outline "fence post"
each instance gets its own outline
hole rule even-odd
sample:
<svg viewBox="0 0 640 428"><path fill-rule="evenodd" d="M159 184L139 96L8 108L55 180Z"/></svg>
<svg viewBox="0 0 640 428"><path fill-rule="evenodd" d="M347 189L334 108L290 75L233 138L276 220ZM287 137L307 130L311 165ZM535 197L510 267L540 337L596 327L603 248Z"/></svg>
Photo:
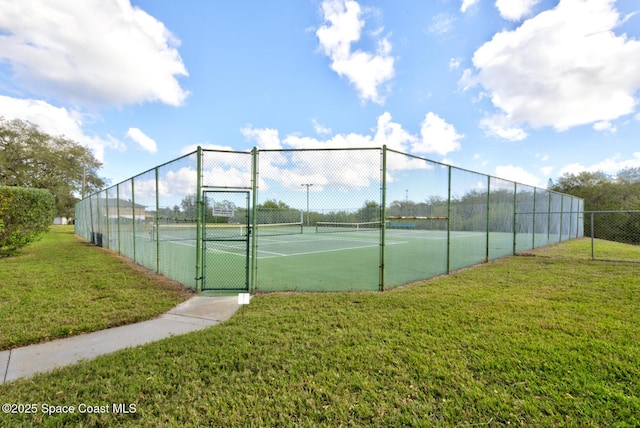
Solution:
<svg viewBox="0 0 640 428"><path fill-rule="evenodd" d="M155 235L156 243L156 272L160 274L160 254L161 248L160 244L159 221L159 185L159 177L158 166L155 169L155 202L156 206L155 223ZM153 234L153 227L152 232Z"/></svg>
<svg viewBox="0 0 640 428"><path fill-rule="evenodd" d="M447 250L446 248L447 254L447 274L451 273L450 272L451 235L451 195L452 173L452 168L449 164L448 169L448 186L447 209Z"/></svg>
<svg viewBox="0 0 640 428"><path fill-rule="evenodd" d="M133 261L136 262L136 222L135 199L135 178L131 178L131 200L132 222L132 227L133 257Z"/></svg>
<svg viewBox="0 0 640 428"><path fill-rule="evenodd" d="M89 199L89 209L90 229L90 233L89 238L90 242L95 243L94 227L93 210L92 195L90 195L88 199Z"/></svg>
<svg viewBox="0 0 640 428"><path fill-rule="evenodd" d="M573 222L574 218L573 205L574 199L572 196L570 199L570 209L569 228L569 235L568 233L569 238L567 239L572 239L573 237Z"/></svg>
<svg viewBox="0 0 640 428"><path fill-rule="evenodd" d="M123 254L121 252L121 238L120 211L120 202L119 183L116 187L116 222L118 237L118 248L117 250L119 254Z"/></svg>
<svg viewBox="0 0 640 428"><path fill-rule="evenodd" d="M590 212L590 225L591 245L591 260L595 260L594 251L594 212Z"/></svg>
<svg viewBox="0 0 640 428"><path fill-rule="evenodd" d="M379 272L380 276L379 283L379 291L384 291L385 271L385 267L386 221L386 173L387 167L386 163L387 153L387 146L383 145L382 149L381 194L381 209L380 213L381 217L380 242L380 259Z"/></svg>
<svg viewBox="0 0 640 428"><path fill-rule="evenodd" d="M491 181L491 177L487 175L487 192L486 215L486 231L485 254L485 263L489 261L489 251L490 229L490 203L491 187L490 185Z"/></svg>
<svg viewBox="0 0 640 428"><path fill-rule="evenodd" d="M199 145L197 148L197 161L196 206L196 261L195 270L196 292L202 292L202 287L203 274L202 269L202 195L202 150Z"/></svg>
<svg viewBox="0 0 640 428"><path fill-rule="evenodd" d="M537 188L534 187L533 197L532 218L532 249L536 249L536 242L535 238L536 234L536 214L537 192Z"/></svg>
<svg viewBox="0 0 640 428"><path fill-rule="evenodd" d="M108 187L105 191L104 189L105 195L105 236L103 236L103 244L106 248L110 248L110 231L109 208L109 192Z"/></svg>
<svg viewBox="0 0 640 428"><path fill-rule="evenodd" d="M564 195L561 194L560 197L561 202L560 215L559 230L560 228L559 235L559 242L563 242L563 221L564 215L563 217L564 209Z"/></svg>
<svg viewBox="0 0 640 428"><path fill-rule="evenodd" d="M259 165L258 147L254 147L252 150L252 196L250 211L252 212L246 214L251 216L250 218L251 228L253 232L250 237L251 241L250 269L249 288L250 293L255 293L257 286L257 202L258 198L257 191L258 187Z"/></svg>
<svg viewBox="0 0 640 428"><path fill-rule="evenodd" d="M551 218L552 198L552 193L548 191L549 199L548 197L548 202L547 229L547 244L549 244L551 233Z"/></svg>
<svg viewBox="0 0 640 428"><path fill-rule="evenodd" d="M512 251L513 255L515 255L517 251L517 207L518 203L517 192L518 191L516 182L514 182L514 192L513 215L513 228Z"/></svg>

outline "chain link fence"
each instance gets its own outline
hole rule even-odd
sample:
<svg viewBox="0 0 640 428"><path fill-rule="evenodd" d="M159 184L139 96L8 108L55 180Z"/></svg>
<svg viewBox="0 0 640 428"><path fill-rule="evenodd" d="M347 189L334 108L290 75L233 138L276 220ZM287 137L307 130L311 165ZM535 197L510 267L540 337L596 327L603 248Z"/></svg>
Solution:
<svg viewBox="0 0 640 428"><path fill-rule="evenodd" d="M590 256L592 260L640 262L640 210L627 210L623 211L589 211L584 213L585 235L590 238Z"/></svg>
<svg viewBox="0 0 640 428"><path fill-rule="evenodd" d="M239 152L200 149L83 199L76 206L76 234L99 245L112 249L142 265L200 291L325 291L384 290L549 244L583 236L583 203L581 199L446 165L385 148L351 149L254 150Z"/></svg>

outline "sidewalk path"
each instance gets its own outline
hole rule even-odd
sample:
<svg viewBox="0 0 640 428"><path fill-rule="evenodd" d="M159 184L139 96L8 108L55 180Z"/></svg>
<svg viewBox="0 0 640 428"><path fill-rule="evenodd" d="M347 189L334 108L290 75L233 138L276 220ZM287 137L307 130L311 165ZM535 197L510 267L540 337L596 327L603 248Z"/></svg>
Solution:
<svg viewBox="0 0 640 428"><path fill-rule="evenodd" d="M7 383L20 378L30 377L37 373L50 371L56 368L73 364L81 360L88 360L98 356L160 340L171 336L180 335L199 330L215 325L231 317L239 308L237 296L196 296L178 306L156 319L53 341L0 352L0 383Z"/></svg>

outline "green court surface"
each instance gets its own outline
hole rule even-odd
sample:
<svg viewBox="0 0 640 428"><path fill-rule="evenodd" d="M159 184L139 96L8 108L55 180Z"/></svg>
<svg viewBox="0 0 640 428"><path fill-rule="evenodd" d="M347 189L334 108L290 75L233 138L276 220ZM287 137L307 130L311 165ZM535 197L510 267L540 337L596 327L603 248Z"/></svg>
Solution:
<svg viewBox="0 0 640 428"><path fill-rule="evenodd" d="M317 233L315 227L307 227L294 234L258 236L255 253L256 273L255 291L333 291L378 290L383 273L385 289L425 279L489 260L514 254L514 234L461 231L440 231L387 229L385 233L385 246L381 246L381 229L370 229ZM225 233L214 241L205 241L203 252L203 290L241 290L246 288L252 250L250 242L243 233ZM196 240L186 237L180 239L160 241L161 258L176 270L182 268L186 275L185 281L193 280L195 270ZM151 257L156 257L156 244L149 232L137 234L137 253L146 253ZM533 248L533 234L517 234L515 238L517 252ZM536 246L549 243L549 236L536 236ZM238 225L234 230L242 231ZM385 266L381 270L381 260Z"/></svg>

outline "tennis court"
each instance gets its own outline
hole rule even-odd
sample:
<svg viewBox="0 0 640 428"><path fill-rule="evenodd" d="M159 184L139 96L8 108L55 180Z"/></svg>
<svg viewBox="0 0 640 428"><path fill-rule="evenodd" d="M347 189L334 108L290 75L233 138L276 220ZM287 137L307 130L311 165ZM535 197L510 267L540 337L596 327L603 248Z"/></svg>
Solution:
<svg viewBox="0 0 640 428"><path fill-rule="evenodd" d="M199 291L317 291L384 290L447 273L465 267L583 235L582 199L469 171L382 147L367 148L295 149L256 149L246 152L200 149L87 197L76 205L76 233L95 244L106 246L144 266Z"/></svg>
<svg viewBox="0 0 640 428"><path fill-rule="evenodd" d="M245 290L248 279L250 262L254 250L258 280L257 286L261 291L360 290L378 290L381 252L381 235L380 222L364 224L342 224L336 227L318 226L306 227L298 223L275 225L258 225L255 250L251 245L247 226L238 224L208 225L204 229L203 267L204 271L203 290ZM446 272L485 261L487 255L474 250L485 248L488 238L493 258L511 253L513 245L513 233L486 233L467 231L385 229L384 257L387 267L386 275L388 287L447 273ZM140 244L152 249L154 239L159 234L164 251L179 253L187 246L196 255L196 225L175 225L170 227L141 231L137 239ZM448 262L447 253L448 241L458 255ZM461 253L471 253L466 257L460 257ZM530 235L523 235L522 239L530 239Z"/></svg>

